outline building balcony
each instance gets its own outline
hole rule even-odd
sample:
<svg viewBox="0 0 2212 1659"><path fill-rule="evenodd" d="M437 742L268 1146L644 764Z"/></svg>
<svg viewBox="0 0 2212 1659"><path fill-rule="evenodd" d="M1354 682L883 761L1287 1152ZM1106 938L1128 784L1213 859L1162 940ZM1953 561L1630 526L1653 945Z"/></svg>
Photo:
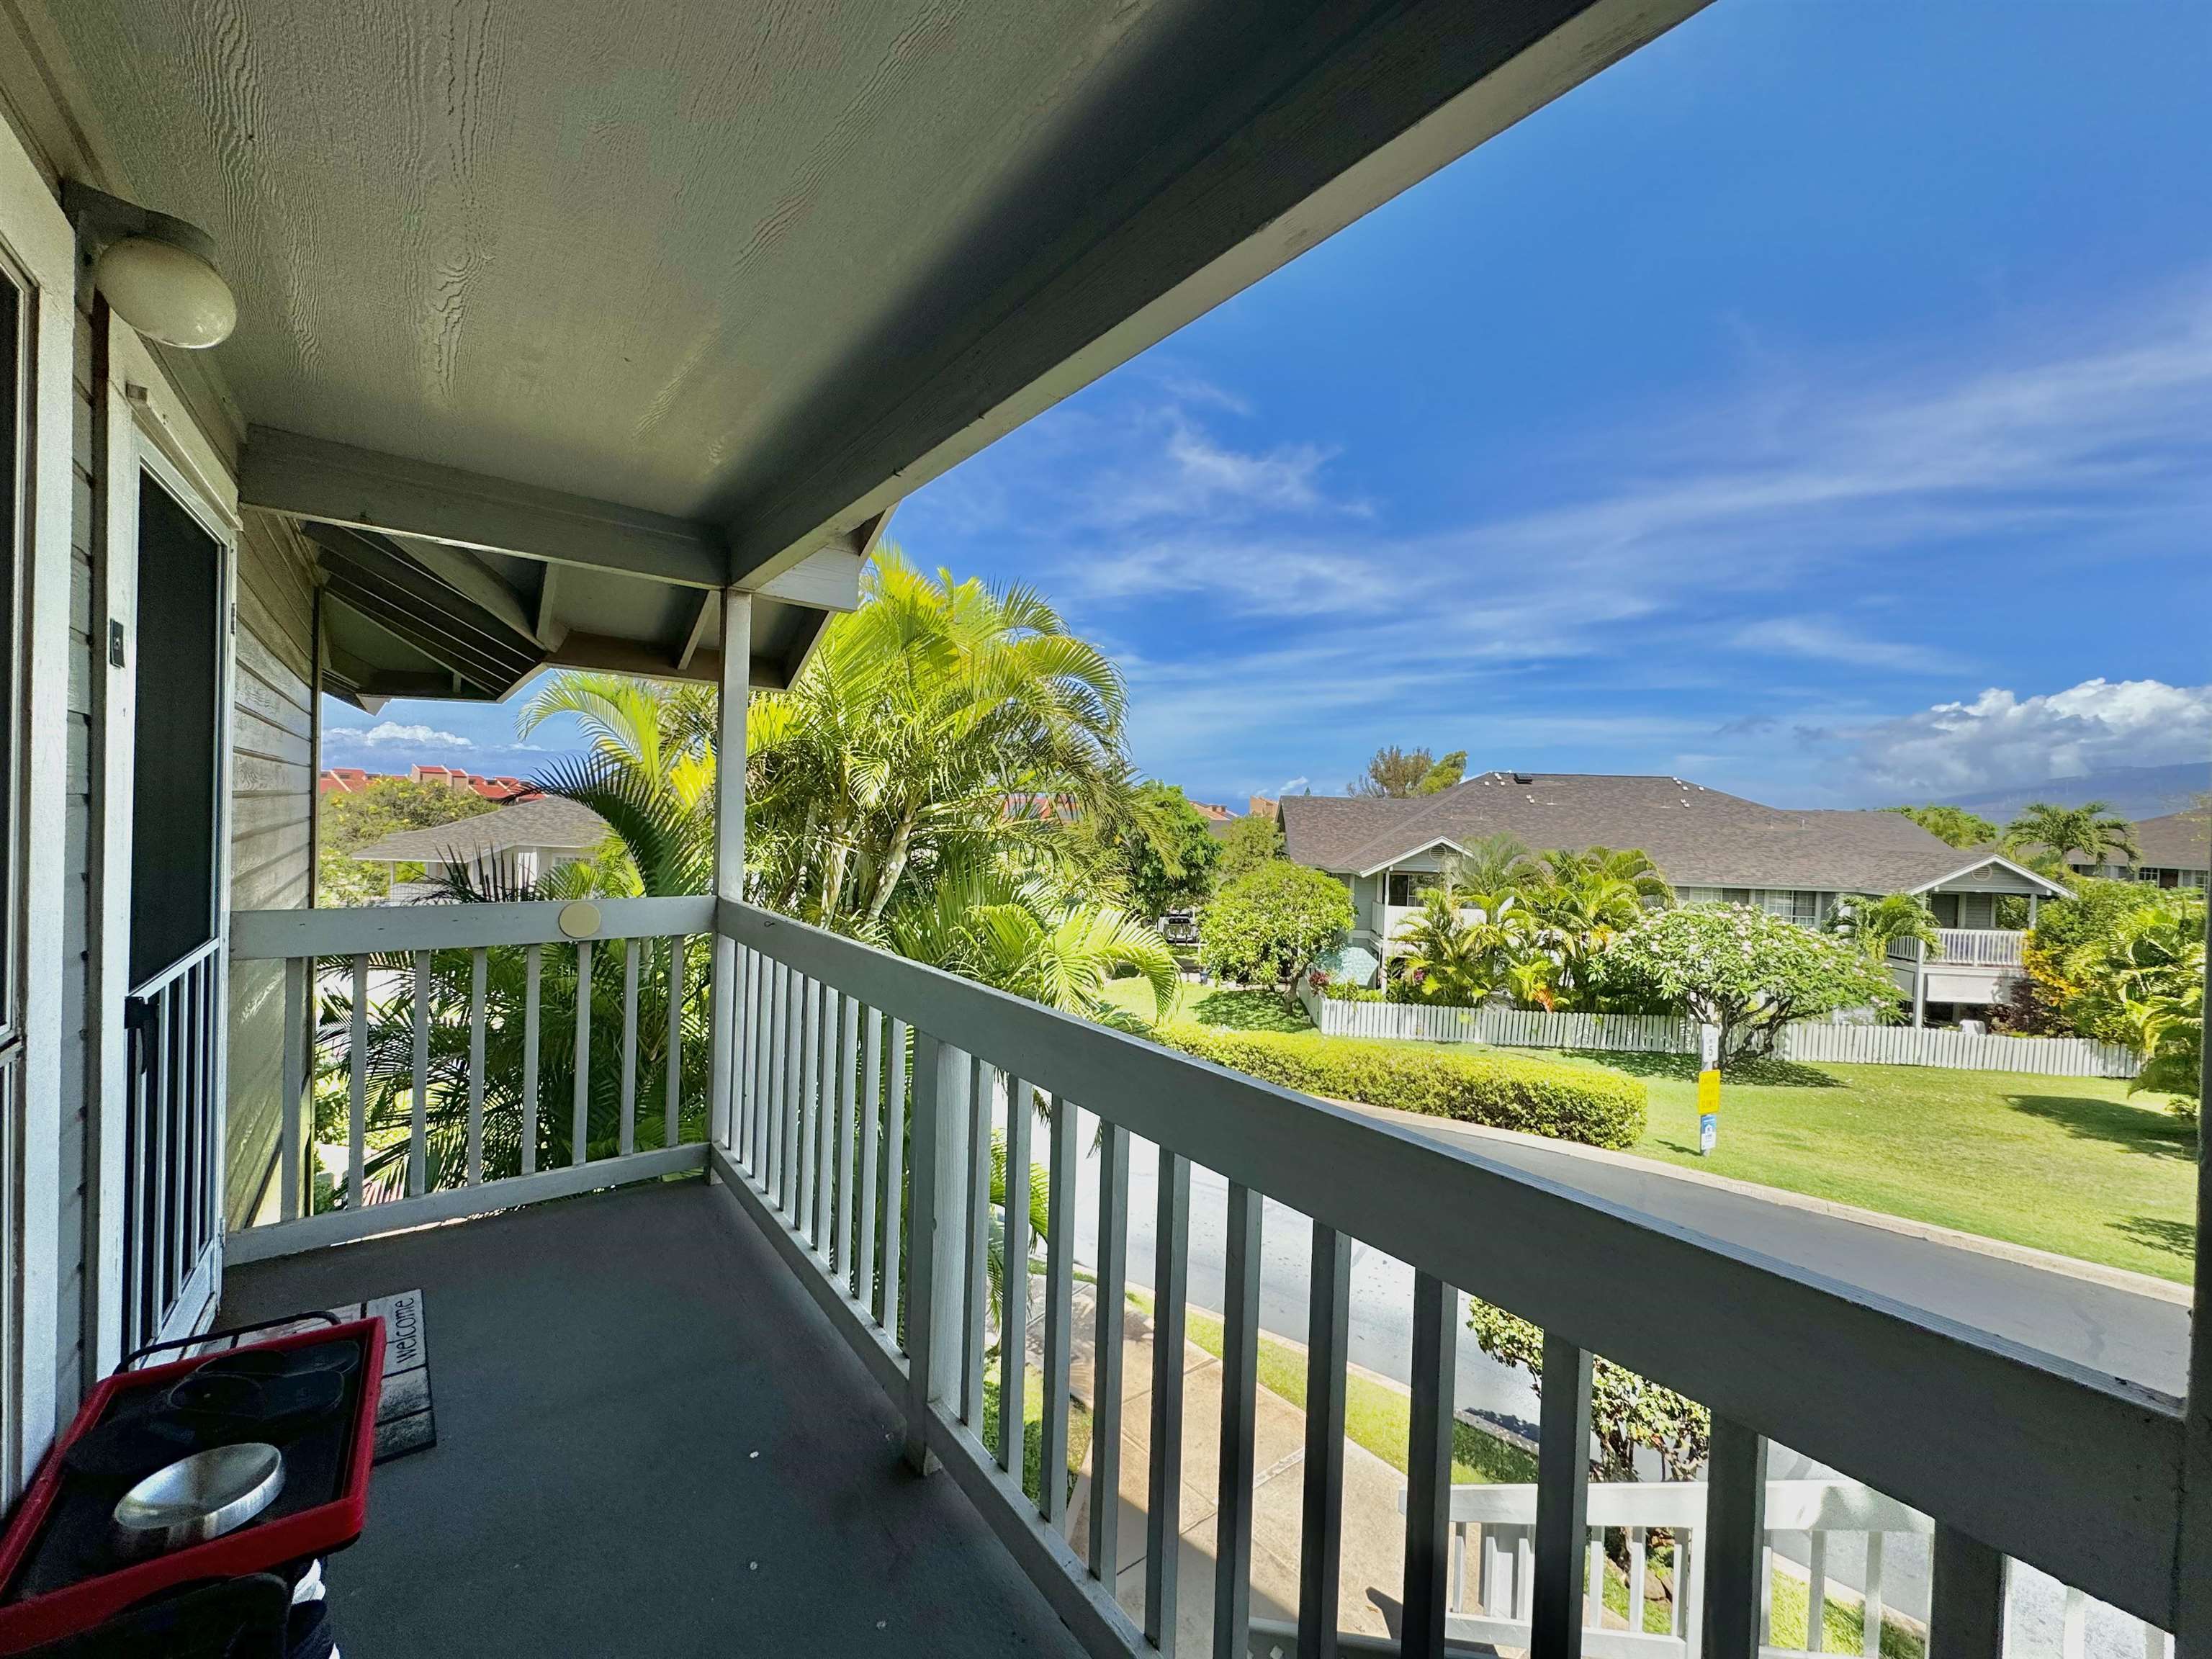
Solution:
<svg viewBox="0 0 2212 1659"><path fill-rule="evenodd" d="M2008 1601L2046 1622L2063 1654L2161 1652L2175 1589L2182 1340L2168 1319L2122 1360L1972 1323L1753 1250L1437 1135L1290 1093L744 906L702 899L610 902L587 920L550 904L235 915L234 950L327 987L325 1130L288 1128L284 1216L228 1237L224 1323L422 1289L441 1443L377 1472L367 1534L329 1574L349 1653L719 1651L735 1631L771 1652L1249 1653L1468 1651L1558 1642L1574 1622L1594 1656L1738 1656L1802 1641L1775 1622L1771 1560L1818 1606L1887 1607L1935 1651L1995 1659ZM1542 1326L1544 1389L1519 1428L1537 1443L1532 1470L1498 1486L1454 1485L1469 1294ZM1712 1455L1701 1480L1649 1486L1591 1482L1583 1388L1602 1355L1711 1406ZM1402 1455L1382 1456L1345 1430L1347 1396L1371 1401L1376 1263L1405 1305ZM1634 1581L1664 1611L1632 1632L1589 1588L1665 1550L1686 1565ZM453 967L463 994L353 1016L346 998L385 969L432 990ZM994 1141L1009 1168L1038 1170L1037 1217L991 1202ZM536 1097L521 1100L485 1054L520 1060ZM720 959L722 997L709 995L686 940Z"/></svg>

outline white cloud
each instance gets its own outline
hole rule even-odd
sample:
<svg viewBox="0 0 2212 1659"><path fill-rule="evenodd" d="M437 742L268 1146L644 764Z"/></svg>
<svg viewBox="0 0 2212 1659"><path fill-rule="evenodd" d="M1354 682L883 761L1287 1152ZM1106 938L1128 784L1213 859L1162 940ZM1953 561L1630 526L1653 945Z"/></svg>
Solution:
<svg viewBox="0 0 2212 1659"><path fill-rule="evenodd" d="M1310 787L1310 779L1304 775L1286 780L1279 785L1273 793L1277 798L1297 793Z"/></svg>
<svg viewBox="0 0 2212 1659"><path fill-rule="evenodd" d="M325 746L372 750L404 748L436 751L471 750L479 747L473 740L459 734L422 724L405 724L386 720L366 728L333 727L325 730Z"/></svg>
<svg viewBox="0 0 2212 1659"><path fill-rule="evenodd" d="M1765 617L1742 625L1730 637L1730 643L1746 653L1789 657L1911 673L1935 674L1957 672L1961 664L1953 653L1908 641L1874 637L1819 616Z"/></svg>
<svg viewBox="0 0 2212 1659"><path fill-rule="evenodd" d="M2199 761L2212 750L2212 686L2182 687L2152 679L2115 682L2099 678L2057 692L2020 697L2009 690L1991 688L1969 702L1945 702L1855 733L1856 762L1873 783L1899 791L1949 792L2075 775L2111 768Z"/></svg>

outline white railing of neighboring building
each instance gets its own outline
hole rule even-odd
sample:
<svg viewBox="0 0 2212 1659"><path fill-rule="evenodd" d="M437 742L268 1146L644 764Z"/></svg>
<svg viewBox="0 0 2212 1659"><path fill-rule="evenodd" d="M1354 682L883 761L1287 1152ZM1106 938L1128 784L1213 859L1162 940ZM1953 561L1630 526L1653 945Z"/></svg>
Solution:
<svg viewBox="0 0 2212 1659"><path fill-rule="evenodd" d="M718 933L723 964L710 1143L654 1149L249 1230L232 1237L232 1259L288 1253L376 1231L701 1166L725 1184L905 1415L905 1455L918 1470L941 1463L1091 1654L1132 1656L1175 1645L1178 1609L1207 1597L1218 1655L1275 1645L1251 1618L1257 1355L1265 1200L1311 1218L1297 1650L1329 1651L1338 1620L1353 1243L1410 1267L1414 1280L1401 1650L1437 1659L1453 1632L1452 1430L1459 1295L1477 1296L1543 1328L1542 1431L1527 1557L1526 1643L1557 1653L1583 1615L1592 1497L1587 1460L1592 1355L1600 1353L1710 1406L1712 1448L1693 1521L1702 1659L1758 1659L1766 1543L1766 1436L1932 1519L1931 1627L1945 1659L2000 1659L2008 1557L2021 1559L2138 1618L2172 1624L2183 1421L2179 1403L1379 1122L760 910L726 901L657 900L601 906L600 933L637 939ZM1038 1390L1042 1468L1067 1467L1078 1180L1097 1185L1091 1491L1120 1492L1132 1140L1158 1146L1146 1448L1144 1608L1133 1617L1118 1605L1119 1505L1097 1502L1081 1552L1067 1538L1067 1482L1024 1491L1025 1401ZM240 957L349 957L356 984L373 953L563 947L556 905L234 917ZM1218 1468L1185 1468L1184 1388L1193 1166L1227 1182ZM991 1204L994 1103L1004 1100L1007 1187L1040 1162L1049 1182L1040 1271L1026 1206ZM1178 1583L1182 1492L1215 1491L1213 1582ZM1040 1368L1029 1359L1032 1277L1042 1277ZM1622 1262L1667 1296L1620 1295ZM1096 1176L1082 1170L1085 1114L1097 1122ZM985 1441L986 1375L997 1385L996 1432Z"/></svg>
<svg viewBox="0 0 2212 1659"><path fill-rule="evenodd" d="M1695 1053L1698 1040L1693 1024L1676 1017L1553 1012L1486 1004L1476 1008L1333 1000L1301 985L1301 1001L1323 1035L1409 1041L1620 1052ZM1776 1042L1775 1057L1787 1060L1917 1066L2052 1076L2131 1079L2140 1068L2139 1059L2127 1048L2078 1038L2039 1038L1895 1026L1806 1021L1788 1026Z"/></svg>
<svg viewBox="0 0 2212 1659"><path fill-rule="evenodd" d="M1929 951L1927 959L1930 967L2021 967L2027 933L2017 930L1962 928L1938 928L1936 947ZM1886 952L1892 961L1910 964L1917 960L1917 944L1910 939L1892 941Z"/></svg>

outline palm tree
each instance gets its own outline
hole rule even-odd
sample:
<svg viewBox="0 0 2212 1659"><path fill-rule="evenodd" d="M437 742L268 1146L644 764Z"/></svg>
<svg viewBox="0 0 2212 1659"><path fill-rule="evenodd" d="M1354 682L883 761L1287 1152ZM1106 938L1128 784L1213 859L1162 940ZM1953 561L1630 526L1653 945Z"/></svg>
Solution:
<svg viewBox="0 0 2212 1659"><path fill-rule="evenodd" d="M1511 891L1470 892L1448 886L1429 890L1419 910L1403 923L1396 939L1409 948L1400 957L1408 979L1418 986L1422 1000L1458 1006L1477 1006L1506 982L1510 968L1528 953L1530 937L1527 910Z"/></svg>
<svg viewBox="0 0 2212 1659"><path fill-rule="evenodd" d="M1526 844L1510 833L1499 832L1475 839L1468 845L1463 853L1446 858L1446 875L1449 884L1484 893L1503 892L1528 873L1534 854Z"/></svg>
<svg viewBox="0 0 2212 1659"><path fill-rule="evenodd" d="M1826 931L1856 940L1873 960L1882 961L1894 942L1918 942L1931 958L1941 955L1940 930L1926 899L1917 894L1894 894L1881 896L1855 894L1844 896L1822 924Z"/></svg>
<svg viewBox="0 0 2212 1659"><path fill-rule="evenodd" d="M2107 802L2097 799L2070 808L2042 802L2033 803L2007 827L2002 844L2008 853L2038 848L2045 854L2044 863L2064 868L2069 854L2080 853L2093 868L2110 863L2139 861L2140 853L2128 821L2112 811Z"/></svg>
<svg viewBox="0 0 2212 1659"><path fill-rule="evenodd" d="M1124 687L1117 669L1094 647L1075 636L1034 591L919 574L890 552L872 565L861 607L833 623L797 684L754 698L749 719L749 857L762 902L836 928L865 933L879 927L904 883L963 849L1026 850L1064 866L1075 854L1068 822L1084 816L1126 817L1134 787L1123 751ZM1015 810L1013 802L1050 801L1052 811Z"/></svg>
<svg viewBox="0 0 2212 1659"><path fill-rule="evenodd" d="M1644 851L1593 846L1579 852L1557 849L1541 854L1520 887L1523 900L1536 924L1539 940L1558 966L1552 985L1555 999L1577 1009L1594 1001L1589 966L1614 937L1635 925L1649 910L1673 902L1673 889Z"/></svg>

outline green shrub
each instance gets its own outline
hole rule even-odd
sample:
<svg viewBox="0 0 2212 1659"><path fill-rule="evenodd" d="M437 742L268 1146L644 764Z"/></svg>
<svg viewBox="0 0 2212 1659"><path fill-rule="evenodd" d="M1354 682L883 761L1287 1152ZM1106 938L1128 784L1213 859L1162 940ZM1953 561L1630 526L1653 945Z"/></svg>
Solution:
<svg viewBox="0 0 2212 1659"><path fill-rule="evenodd" d="M1381 1002L1386 1000L1386 992L1381 988L1362 986L1342 981L1324 981L1318 988L1324 1000L1352 1003Z"/></svg>
<svg viewBox="0 0 2212 1659"><path fill-rule="evenodd" d="M1624 1150L1641 1137L1646 1123L1649 1095L1643 1081L1608 1071L1492 1052L1467 1054L1303 1034L1220 1030L1178 1021L1158 1027L1158 1039L1182 1052L1299 1091Z"/></svg>

